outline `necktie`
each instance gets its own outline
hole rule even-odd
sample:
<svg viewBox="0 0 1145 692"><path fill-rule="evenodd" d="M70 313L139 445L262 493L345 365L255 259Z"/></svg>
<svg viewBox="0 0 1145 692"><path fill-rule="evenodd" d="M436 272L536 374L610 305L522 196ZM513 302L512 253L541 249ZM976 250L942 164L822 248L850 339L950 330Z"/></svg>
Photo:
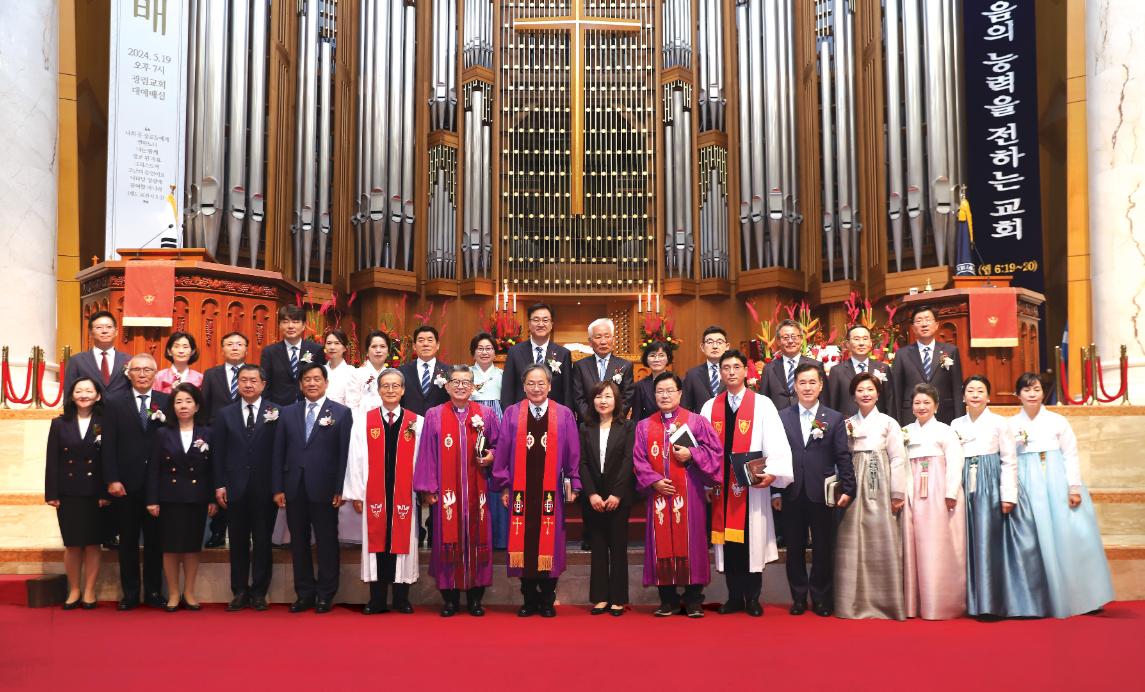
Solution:
<svg viewBox="0 0 1145 692"><path fill-rule="evenodd" d="M604 381L607 367L607 361L598 357L598 363L599 381Z"/></svg>
<svg viewBox="0 0 1145 692"><path fill-rule="evenodd" d="M421 389L424 398L428 393L430 382L430 368L429 363L423 363L423 375L421 381Z"/></svg>
<svg viewBox="0 0 1145 692"><path fill-rule="evenodd" d="M788 392L793 392L794 380L795 361L784 359L788 366L787 381L787 386Z"/></svg>
<svg viewBox="0 0 1145 692"><path fill-rule="evenodd" d="M540 420L542 417L542 409L538 406L533 406L533 414L536 420Z"/></svg>
<svg viewBox="0 0 1145 692"><path fill-rule="evenodd" d="M709 363L710 374L711 372L710 386L714 397L718 393L719 383L719 373L717 368L713 365Z"/></svg>
<svg viewBox="0 0 1145 692"><path fill-rule="evenodd" d="M107 351L102 351L102 356L101 373L105 385L108 385L110 381L110 369Z"/></svg>
<svg viewBox="0 0 1145 692"><path fill-rule="evenodd" d="M860 372L865 372L866 370L866 362L859 362L858 367Z"/></svg>
<svg viewBox="0 0 1145 692"><path fill-rule="evenodd" d="M239 370L238 366L232 366L232 377L230 387L230 393L232 401L237 400L237 379Z"/></svg>
<svg viewBox="0 0 1145 692"><path fill-rule="evenodd" d="M389 412L388 415L389 420L389 424L390 426L394 425L395 421L395 416L397 415L393 412Z"/></svg>
<svg viewBox="0 0 1145 692"><path fill-rule="evenodd" d="M804 421L803 430L804 428L803 437L805 445L808 443L810 432L810 427L812 419L811 416L811 411L805 409L802 414Z"/></svg>
<svg viewBox="0 0 1145 692"><path fill-rule="evenodd" d="M929 380L931 376L931 364L930 347L925 345L922 349L923 357L922 357L925 376Z"/></svg>
<svg viewBox="0 0 1145 692"><path fill-rule="evenodd" d="M298 376L298 367L299 363L298 358L298 346L291 346L291 363L293 376L296 380Z"/></svg>
<svg viewBox="0 0 1145 692"><path fill-rule="evenodd" d="M309 441L314 424L315 423L317 402L311 402L308 406L308 410L305 421L305 427L306 441Z"/></svg>
<svg viewBox="0 0 1145 692"><path fill-rule="evenodd" d="M148 426L148 413L147 402L148 396L140 394L138 397L140 401L140 406L139 413L143 429L146 431Z"/></svg>
<svg viewBox="0 0 1145 692"><path fill-rule="evenodd" d="M253 431L255 422L255 415L254 411L253 404L247 404L248 414L246 423L246 427L248 432Z"/></svg>
<svg viewBox="0 0 1145 692"><path fill-rule="evenodd" d="M543 363L543 357L544 353L542 348L539 346L535 346L535 352L536 354L535 359L535 363L539 364Z"/></svg>
<svg viewBox="0 0 1145 692"><path fill-rule="evenodd" d="M737 412L739 407L740 399L740 395L729 395L729 400L731 408L733 412Z"/></svg>

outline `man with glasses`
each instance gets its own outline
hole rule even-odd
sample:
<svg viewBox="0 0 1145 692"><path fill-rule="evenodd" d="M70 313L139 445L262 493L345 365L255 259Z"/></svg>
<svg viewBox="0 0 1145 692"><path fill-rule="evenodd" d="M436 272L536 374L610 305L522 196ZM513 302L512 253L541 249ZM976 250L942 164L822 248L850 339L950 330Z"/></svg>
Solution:
<svg viewBox="0 0 1145 692"><path fill-rule="evenodd" d="M220 410L238 401L240 397L239 386L239 372L245 365L249 342L246 336L236 331L223 336L221 347L225 361L221 364L208 369L203 374L202 391L207 425L214 427ZM211 535L205 545L208 549L222 547L225 543L227 527L227 514L226 503L221 503L218 511L210 520Z"/></svg>
<svg viewBox="0 0 1145 692"><path fill-rule="evenodd" d="M413 348L417 358L398 368L408 384L400 405L422 417L432 408L444 404L449 400L449 395L445 388L446 372L450 366L436 359L440 346L438 331L432 326L424 325L415 329L413 337Z"/></svg>
<svg viewBox="0 0 1145 692"><path fill-rule="evenodd" d="M796 321L788 319L779 323L777 330L777 340L779 353L765 366L761 375L760 393L770 398L777 410L782 410L795 404L797 400L795 389L795 371L802 364L813 364L820 372L821 381L826 382L826 374L821 361L802 355L804 343L802 328Z"/></svg>
<svg viewBox="0 0 1145 692"><path fill-rule="evenodd" d="M125 371L130 356L126 353L116 351L113 346L118 333L116 320L110 312L101 310L94 313L88 318L89 334L93 348L77 354L69 359L64 378L64 390L69 391L76 380L82 377L88 377L101 384L103 400L106 401L128 391L131 385Z"/></svg>
<svg viewBox="0 0 1145 692"><path fill-rule="evenodd" d="M572 377L572 358L569 350L550 341L554 326L553 308L544 303L537 303L528 308L528 324L530 339L510 347L506 355L501 394L501 406L503 411L527 397L521 386L522 376L527 368L535 364L544 364L551 372L551 391L549 398L570 409L575 407Z"/></svg>
<svg viewBox="0 0 1145 692"><path fill-rule="evenodd" d="M446 387L452 400L427 412L414 479L414 490L424 493L432 514L434 535L429 569L445 602L440 616L449 617L460 611L460 593L465 590L467 612L475 617L485 615L481 603L486 587L492 584L492 548L491 495L488 484L498 438L499 424L493 409L469 400L475 388L472 369L466 365L455 365L448 371Z"/></svg>
<svg viewBox="0 0 1145 692"><path fill-rule="evenodd" d="M703 587L710 582L710 566L706 531L705 488L718 485L722 477L723 457L721 441L708 420L681 407L682 381L675 373L663 372L654 379L653 390L659 412L636 424L633 460L638 489L648 498L643 585L658 587L661 604L654 614L658 617L666 617L680 612L694 618L702 618ZM693 447L682 431L685 425L696 443ZM680 611L681 596L677 588L683 588L684 611Z"/></svg>
<svg viewBox="0 0 1145 692"><path fill-rule="evenodd" d="M880 412L895 414L895 410L891 405L893 387L889 380L891 373L890 365L869 358L874 344L869 328L859 325L853 325L848 329L845 341L850 357L834 366L831 370L827 384L827 393L823 403L848 418L858 413L858 405L850 394L850 383L855 376L864 372L871 372L882 384L882 388L886 395L878 400L877 407Z"/></svg>
<svg viewBox="0 0 1145 692"><path fill-rule="evenodd" d="M730 347L724 328L713 325L704 330L701 341L701 350L707 361L687 371L684 378L681 406L690 411L699 411L706 402L725 390L720 376L719 367L720 357Z"/></svg>
<svg viewBox="0 0 1145 692"><path fill-rule="evenodd" d="M936 310L926 304L915 308L912 313L912 331L916 338L915 342L896 351L892 372L892 402L896 405L898 422L904 427L915 421L912 405L914 387L920 383L929 383L938 390L939 398L935 419L949 425L954 419L965 415L965 406L962 395L963 378L959 351L953 344L936 341L938 329Z"/></svg>
<svg viewBox="0 0 1145 692"><path fill-rule="evenodd" d="M131 359L127 370L132 389L117 396L105 398L102 436L104 481L116 507L121 529L119 548L120 578L123 596L117 608L122 611L132 610L141 603L165 610L167 602L160 595L163 553L160 545L159 520L148 512L144 484L150 460L153 442L158 430L166 423L168 395L152 388L157 369L154 359L149 354L140 354ZM139 539L142 530L144 542L142 585L140 577Z"/></svg>

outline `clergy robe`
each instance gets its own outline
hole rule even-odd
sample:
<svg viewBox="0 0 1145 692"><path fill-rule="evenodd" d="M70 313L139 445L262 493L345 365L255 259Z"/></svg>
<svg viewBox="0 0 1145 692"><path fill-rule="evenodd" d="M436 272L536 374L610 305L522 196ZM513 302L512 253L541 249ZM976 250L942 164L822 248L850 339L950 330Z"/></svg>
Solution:
<svg viewBox="0 0 1145 692"><path fill-rule="evenodd" d="M699 446L691 448L692 460L687 467L688 486L685 501L688 507L698 511L688 511L689 564L691 584L706 584L710 582L710 564L706 531L705 488L717 485L722 477L723 461L722 443L708 420L699 415L688 416L687 424ZM651 487L654 482L669 477L670 472L667 457L663 468L654 469L650 461L648 433L650 418L637 423L633 460L638 490L648 499L643 582L645 586L657 586L655 538L654 531L655 512L653 498L658 493ZM661 444L667 444L667 429L683 409L678 410L663 418L666 438ZM658 412L652 416L664 414Z"/></svg>
<svg viewBox="0 0 1145 692"><path fill-rule="evenodd" d="M552 570L548 570L548 578L558 578L566 565L563 484L564 477L570 479L572 489L578 492L582 489L579 474L580 451L578 430L571 410L549 398L547 416L558 415L557 425L558 445L557 501L555 505L555 532ZM492 492L499 493L507 489L512 490L517 463L526 463L525 458L517 459L516 453L520 411L522 406L530 407L529 400L525 399L508 407L504 412L499 433L499 443L495 451ZM538 546L526 540L525 553L525 565L536 564ZM521 577L525 570L519 567L508 567L507 575L511 577ZM510 526L510 544L514 527ZM526 512L526 523L530 520L529 512ZM528 416L533 417L530 410Z"/></svg>
<svg viewBox="0 0 1145 692"><path fill-rule="evenodd" d="M747 529L749 561L749 572L763 572L765 563L778 560L774 521L771 503L772 488L784 488L793 481L792 456L785 430L774 405L770 399L744 388L739 411L743 411L749 396L755 401L750 447L747 451L760 451L767 460L766 471L776 477L771 486L764 488L748 488ZM724 455L723 488L724 498L732 489L734 477L727 465L727 459L733 449L725 444ZM713 418L713 409L717 402L722 406L727 394L723 394L705 403L701 413L710 422ZM713 539L717 571L724 572L724 546ZM727 432L717 430L717 435ZM731 425L730 419L726 419L726 424Z"/></svg>
<svg viewBox="0 0 1145 692"><path fill-rule="evenodd" d="M438 501L431 506L433 538L429 570L440 589L464 589L491 585L492 573L492 503L500 503L500 497L487 488L483 498L477 491L470 494L471 476L480 473L491 484L491 472L477 463L474 453L475 438L469 434L468 421L458 420L458 430L461 439L452 441L450 445L457 445L460 480L453 511L458 512L458 550L465 582L457 584L455 562L442 560L442 539L444 499L439 496ZM440 493L443 486L442 471L442 420L444 416L458 417L452 401L427 411L421 437L421 446L414 479L414 490L425 493ZM474 403L484 424L485 449L496 449L500 423L491 407ZM484 536L477 536L479 528L472 525L470 510L475 507L486 516ZM478 556L478 548L482 544L487 548L483 556ZM479 537L473 545L472 536Z"/></svg>
<svg viewBox="0 0 1145 692"><path fill-rule="evenodd" d="M342 497L348 501L356 500L364 502L361 517L362 535L361 579L366 582L387 581L388 575L377 575L377 553L370 553L368 518L371 498L367 494L370 466L368 436L370 427L367 414L355 418L353 427L345 482ZM418 550L418 527L416 494L411 485L409 496L402 498L386 498L387 514L391 516L396 502L408 503L414 516L410 522L409 553L396 554L395 583L412 584L418 580L419 557ZM418 453L425 419L401 407L399 415L404 417L407 413L414 416L413 474L416 478ZM404 432L405 426L399 417L398 425ZM375 459L374 464L384 464L384 459ZM396 463L402 464L400 452ZM385 416L385 409L380 407L380 412Z"/></svg>

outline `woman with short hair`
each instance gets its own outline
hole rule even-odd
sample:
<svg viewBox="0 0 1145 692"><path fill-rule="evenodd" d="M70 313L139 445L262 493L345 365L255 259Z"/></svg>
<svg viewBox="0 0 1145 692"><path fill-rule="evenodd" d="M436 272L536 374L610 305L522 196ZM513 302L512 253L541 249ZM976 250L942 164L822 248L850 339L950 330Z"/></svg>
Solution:
<svg viewBox="0 0 1145 692"><path fill-rule="evenodd" d="M199 360L199 353L195 339L191 334L183 331L175 331L168 337L165 348L165 357L172 367L156 372L153 387L156 391L170 393L177 384L184 383L189 383L202 388L203 374L189 367Z"/></svg>
<svg viewBox="0 0 1145 692"><path fill-rule="evenodd" d="M347 384L344 404L352 410L355 419L382 405L378 388L380 376L383 370L391 366L388 362L393 351L390 337L382 330L372 330L361 343L365 355L361 365L356 370L354 379Z"/></svg>
<svg viewBox="0 0 1145 692"><path fill-rule="evenodd" d="M656 377L667 370L672 363L674 358L672 348L663 341L653 341L643 349L641 360L644 366L649 368L651 372L648 376L636 382L632 408L630 416L631 420L638 422L654 414L659 412L654 395L653 384Z"/></svg>

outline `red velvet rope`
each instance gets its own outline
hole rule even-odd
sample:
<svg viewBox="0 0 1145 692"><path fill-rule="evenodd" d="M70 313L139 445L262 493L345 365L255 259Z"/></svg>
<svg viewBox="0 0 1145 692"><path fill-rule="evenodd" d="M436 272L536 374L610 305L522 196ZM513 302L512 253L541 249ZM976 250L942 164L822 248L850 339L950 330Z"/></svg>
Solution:
<svg viewBox="0 0 1145 692"><path fill-rule="evenodd" d="M1121 380L1121 386L1118 393L1108 398L1102 398L1102 396L1097 396L1097 400L1102 403L1110 403L1117 399L1122 397L1127 391L1127 376L1128 364L1127 359L1122 359L1119 365ZM1101 394L1108 397L1103 381L1103 371L1101 367L1101 360L1097 357L1096 369L1098 382Z"/></svg>
<svg viewBox="0 0 1145 692"><path fill-rule="evenodd" d="M1082 396L1078 401L1071 398L1068 391L1067 382L1068 372L1067 374L1066 364L1063 362L1059 364L1060 368L1060 378L1061 386L1060 397L1063 402L1069 405L1083 405L1088 398L1086 383L1086 379L1089 374L1088 363L1083 376L1083 385Z"/></svg>
<svg viewBox="0 0 1145 692"><path fill-rule="evenodd" d="M31 372L32 374L31 360L29 360L27 371L27 377L25 387L25 391L22 397L17 397L12 386L12 378L10 370L10 366L8 362L3 362L3 377L5 390L8 400L13 403L22 404L29 404L32 402L31 391Z"/></svg>
<svg viewBox="0 0 1145 692"><path fill-rule="evenodd" d="M60 383L59 389L56 400L53 402L48 402L44 397L44 377L46 370L45 364L41 363L39 367L39 372L38 376L39 380L39 390L41 402L49 408L54 408L58 406L62 400L64 388L62 380Z"/></svg>

